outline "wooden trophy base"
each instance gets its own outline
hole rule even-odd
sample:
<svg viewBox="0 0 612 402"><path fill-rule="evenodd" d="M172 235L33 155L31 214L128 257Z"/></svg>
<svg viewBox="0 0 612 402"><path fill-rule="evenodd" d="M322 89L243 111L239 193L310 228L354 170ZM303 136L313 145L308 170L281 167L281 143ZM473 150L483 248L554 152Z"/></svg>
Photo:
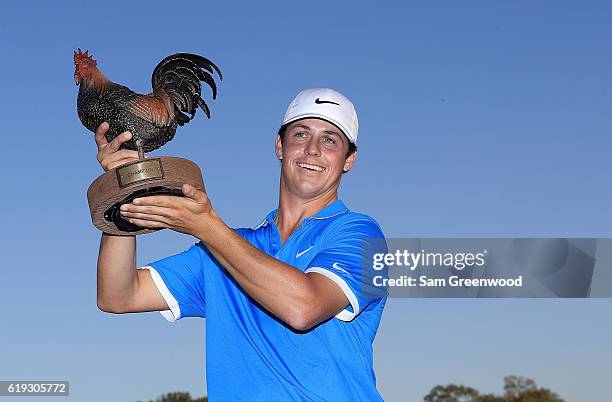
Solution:
<svg viewBox="0 0 612 402"><path fill-rule="evenodd" d="M96 179L90 186L87 192L88 201L93 224L103 232L114 235L136 235L154 232L158 229L147 229L131 224L120 215L119 209L122 204L129 203L135 198L153 195L172 195L183 196L182 185L187 183L201 190L205 190L200 169L195 163L185 159L174 157L160 157L143 159L125 164L108 171Z"/></svg>

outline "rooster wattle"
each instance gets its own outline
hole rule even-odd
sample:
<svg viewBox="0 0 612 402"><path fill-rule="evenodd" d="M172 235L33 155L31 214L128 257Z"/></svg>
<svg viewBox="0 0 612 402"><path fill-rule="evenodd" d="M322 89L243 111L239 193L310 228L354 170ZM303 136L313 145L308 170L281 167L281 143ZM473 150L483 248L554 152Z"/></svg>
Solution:
<svg viewBox="0 0 612 402"><path fill-rule="evenodd" d="M216 98L217 89L213 76L215 70L221 81L222 75L218 67L208 59L198 55L186 53L179 53L164 58L155 68L152 75L152 93L145 95L138 94L126 87L111 81L97 68L97 64L91 55L78 49L74 54L75 71L74 78L79 88L77 103L78 116L85 127L94 133L102 122L108 122L110 126L105 135L109 142L124 131L131 131L132 139L122 144L122 148L138 150L141 155L159 148L174 137L177 126L181 126L193 119L199 106L210 119L210 110L202 98L201 80L212 88L212 100Z"/></svg>

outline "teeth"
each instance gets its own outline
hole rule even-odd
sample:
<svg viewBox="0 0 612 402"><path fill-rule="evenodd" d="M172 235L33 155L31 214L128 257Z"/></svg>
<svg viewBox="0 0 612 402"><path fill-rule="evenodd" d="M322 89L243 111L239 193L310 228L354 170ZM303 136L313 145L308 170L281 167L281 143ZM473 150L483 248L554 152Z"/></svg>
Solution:
<svg viewBox="0 0 612 402"><path fill-rule="evenodd" d="M317 171L322 171L325 169L323 168L318 166L305 163L298 163L298 166L309 169Z"/></svg>

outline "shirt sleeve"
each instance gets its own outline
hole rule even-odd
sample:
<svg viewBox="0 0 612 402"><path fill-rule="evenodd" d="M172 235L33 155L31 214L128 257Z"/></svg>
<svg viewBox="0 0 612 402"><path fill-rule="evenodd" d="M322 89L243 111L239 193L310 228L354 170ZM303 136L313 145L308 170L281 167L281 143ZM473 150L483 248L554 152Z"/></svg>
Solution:
<svg viewBox="0 0 612 402"><path fill-rule="evenodd" d="M386 253L387 247L382 231L376 222L370 217L358 214L347 219L343 219L330 225L323 234L319 251L310 263L305 272L322 274L335 282L342 290L351 304L335 317L343 321L351 321L375 301L381 299L387 295L387 288L379 285L381 281L374 278L388 275L385 271L373 270L371 254L381 252Z"/></svg>
<svg viewBox="0 0 612 402"><path fill-rule="evenodd" d="M172 322L184 317L206 317L205 290L205 277L204 273L207 266L214 263L201 241L183 252L154 262L140 269L149 269L153 280L155 284L169 306L169 310L160 312L168 321Z"/></svg>

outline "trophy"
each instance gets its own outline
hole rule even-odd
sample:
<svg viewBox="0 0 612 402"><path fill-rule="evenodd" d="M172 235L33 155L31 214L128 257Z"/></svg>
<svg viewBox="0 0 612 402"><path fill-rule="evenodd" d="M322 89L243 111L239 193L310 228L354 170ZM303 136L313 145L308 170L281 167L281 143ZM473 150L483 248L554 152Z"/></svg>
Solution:
<svg viewBox="0 0 612 402"><path fill-rule="evenodd" d="M204 186L200 169L196 164L186 159L165 156L145 159L145 153L157 149L173 138L178 126L182 126L195 117L198 107L210 118L210 110L202 98L202 81L212 88L212 100L216 98L217 89L213 76L215 72L222 80L222 74L218 67L205 57L187 53L178 53L164 58L155 68L152 75L152 93L145 95L138 94L126 87L111 81L97 68L97 64L91 55L78 49L74 54L75 71L74 77L79 89L77 104L78 116L85 127L93 132L105 121L110 124L105 136L109 142L125 131L132 132L132 138L122 144L121 148L138 151L139 159L109 170L95 180L88 189L87 196L93 224L103 232L115 235L135 235L153 232L157 229L148 229L132 224L120 215L120 206L136 198L153 195L170 195L183 196L181 188L184 182L204 191Z"/></svg>

